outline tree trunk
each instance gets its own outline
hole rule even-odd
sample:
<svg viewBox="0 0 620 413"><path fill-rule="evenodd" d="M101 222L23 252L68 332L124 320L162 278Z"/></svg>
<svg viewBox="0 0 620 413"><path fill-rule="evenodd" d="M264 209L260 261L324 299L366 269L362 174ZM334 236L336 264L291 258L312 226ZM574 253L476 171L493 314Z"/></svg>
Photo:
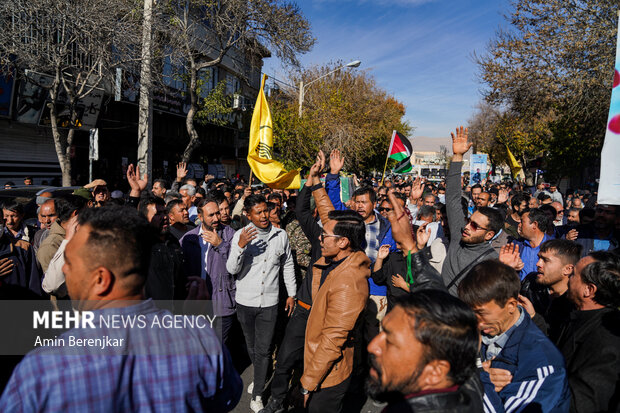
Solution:
<svg viewBox="0 0 620 413"><path fill-rule="evenodd" d="M65 137L58 127L57 109L56 105L59 92L60 84L59 76L57 76L49 90L51 100L50 107L50 117L52 133L56 152L61 170L62 176L62 186L71 186L71 171L70 148L70 144L68 144L68 136Z"/></svg>
<svg viewBox="0 0 620 413"><path fill-rule="evenodd" d="M186 127L190 140L184 151L181 161L186 163L190 161L193 151L200 146L201 143L193 122L194 117L198 109L198 98L196 93L197 77L197 71L192 63L190 67L190 83L189 87L190 101L190 108L186 117Z"/></svg>

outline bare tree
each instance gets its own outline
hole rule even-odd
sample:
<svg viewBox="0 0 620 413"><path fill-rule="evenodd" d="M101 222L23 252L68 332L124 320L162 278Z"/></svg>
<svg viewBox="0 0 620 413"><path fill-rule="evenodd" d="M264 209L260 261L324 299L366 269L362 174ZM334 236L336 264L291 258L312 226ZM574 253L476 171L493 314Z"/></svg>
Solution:
<svg viewBox="0 0 620 413"><path fill-rule="evenodd" d="M0 20L3 24L0 34L0 63L2 70L11 70L49 92L50 122L56 150L62 173L62 181L65 186L71 185L71 170L70 151L79 122L79 115L76 109L79 101L104 86L106 79L112 79L116 67L126 64L132 59L137 30L140 25L140 18L130 6L130 2L122 0L79 0L5 0L0 3ZM59 124L59 111L61 107L69 110L68 123Z"/></svg>
<svg viewBox="0 0 620 413"><path fill-rule="evenodd" d="M201 103L200 89L204 81L203 75L208 69L222 63L227 56L227 64L232 64L239 74L247 73L252 65L260 65L262 57L268 56L271 49L284 63L297 64L297 54L309 51L315 41L311 35L309 23L303 16L297 5L279 0L188 0L183 2L169 1L162 14L159 24L155 29L160 32L167 45L164 50L168 51L178 75L186 80L190 105L186 120L186 127L190 140L183 154L182 160L186 162L190 160L192 153L200 144L199 136L195 128L194 121Z"/></svg>

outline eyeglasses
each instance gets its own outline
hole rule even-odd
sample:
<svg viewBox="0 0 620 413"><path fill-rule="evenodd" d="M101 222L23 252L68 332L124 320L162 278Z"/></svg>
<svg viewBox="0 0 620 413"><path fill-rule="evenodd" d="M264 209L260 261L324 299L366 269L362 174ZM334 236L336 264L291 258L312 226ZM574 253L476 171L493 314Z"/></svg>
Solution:
<svg viewBox="0 0 620 413"><path fill-rule="evenodd" d="M393 210L393 208L381 207L377 209L380 212L388 212Z"/></svg>
<svg viewBox="0 0 620 413"><path fill-rule="evenodd" d="M333 234L329 234L322 232L319 237L320 242L324 242L325 238L331 237L338 238L342 238L342 236L337 235Z"/></svg>
<svg viewBox="0 0 620 413"><path fill-rule="evenodd" d="M490 229L483 227L474 221L472 221L469 217L466 221L466 225L469 224L474 231L476 231L480 229L487 231Z"/></svg>

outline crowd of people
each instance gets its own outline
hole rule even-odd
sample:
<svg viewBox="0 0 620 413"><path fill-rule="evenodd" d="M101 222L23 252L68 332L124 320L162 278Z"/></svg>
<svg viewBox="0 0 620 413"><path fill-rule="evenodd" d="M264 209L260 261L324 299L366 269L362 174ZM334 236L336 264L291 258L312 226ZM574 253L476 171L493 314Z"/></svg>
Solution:
<svg viewBox="0 0 620 413"><path fill-rule="evenodd" d="M183 302L209 300L219 321L217 331L205 330L199 334L160 332L151 339L162 345L183 349L198 345L205 353L164 357L156 354L86 355L78 357L39 348L3 368L0 411L229 411L237 407L243 390L251 394L250 410L263 413L281 413L294 406L321 413L360 411L368 396L386 412L620 412L620 258L618 254L619 206L597 204L595 188L562 193L554 182L529 188L518 182L463 182L463 155L471 148L466 129L460 128L452 136L453 155L445 181L438 183L403 176L358 178L350 201L342 202L340 174L345 162L339 150L318 154L301 190L279 190L232 179L188 178L185 164L179 163L173 183L158 178L148 187L148 178L130 165L125 176L130 190L124 193L99 179L69 195L39 194L37 226L25 225L23 206L16 201L2 204L0 250L0 296L4 299L50 299L54 307L126 313L186 312ZM243 359L251 361L253 381L242 384ZM167 309L154 308L160 299L174 303Z"/></svg>

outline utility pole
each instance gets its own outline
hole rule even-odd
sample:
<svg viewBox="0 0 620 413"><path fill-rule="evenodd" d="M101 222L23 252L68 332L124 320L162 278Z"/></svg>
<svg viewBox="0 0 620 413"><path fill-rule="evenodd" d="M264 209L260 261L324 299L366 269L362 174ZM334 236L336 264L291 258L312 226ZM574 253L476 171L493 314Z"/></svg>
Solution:
<svg viewBox="0 0 620 413"><path fill-rule="evenodd" d="M138 151L137 158L138 176L141 178L143 173L148 173L149 187L152 180L152 164L153 134L152 129L153 123L151 67L152 51L152 12L154 0L144 0L144 15L142 45L142 58L140 80L139 116L138 135Z"/></svg>

